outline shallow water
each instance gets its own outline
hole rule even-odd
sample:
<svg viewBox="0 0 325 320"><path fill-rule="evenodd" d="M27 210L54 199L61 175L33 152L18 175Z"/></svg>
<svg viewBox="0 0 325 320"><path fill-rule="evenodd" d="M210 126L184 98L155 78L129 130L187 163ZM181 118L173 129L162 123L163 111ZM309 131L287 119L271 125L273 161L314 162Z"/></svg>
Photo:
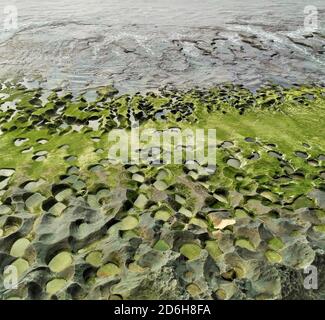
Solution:
<svg viewBox="0 0 325 320"><path fill-rule="evenodd" d="M50 88L62 85L76 91L109 83L113 83L121 91L142 91L168 85L186 88L196 85L205 87L225 81L231 81L255 88L261 84L270 81L285 85L295 83L309 82L325 83L325 4L323 0L312 0L307 3L318 8L318 30L309 38L304 30L304 8L307 2L303 0L287 1L241 0L157 0L153 1L145 0L91 0L60 0L56 1L42 0L20 0L14 1L0 0L0 78L4 79L25 77L26 83L37 77L43 81L43 85ZM4 31L2 27L4 18L3 7L15 4L18 10L18 29L13 31Z"/></svg>

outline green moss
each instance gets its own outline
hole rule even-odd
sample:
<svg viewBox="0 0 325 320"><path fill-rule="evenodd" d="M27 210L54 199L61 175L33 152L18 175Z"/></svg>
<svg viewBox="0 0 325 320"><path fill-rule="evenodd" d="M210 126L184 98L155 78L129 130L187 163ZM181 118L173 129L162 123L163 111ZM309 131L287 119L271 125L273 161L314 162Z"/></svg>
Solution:
<svg viewBox="0 0 325 320"><path fill-rule="evenodd" d="M56 273L60 272L64 270L68 267L73 263L73 259L71 253L67 252L61 252L55 256L48 264L51 271Z"/></svg>
<svg viewBox="0 0 325 320"><path fill-rule="evenodd" d="M256 251L256 250L251 242L247 239L237 239L235 243L236 246L246 249L250 251Z"/></svg>
<svg viewBox="0 0 325 320"><path fill-rule="evenodd" d="M11 248L10 253L10 254L15 257L23 257L25 252L27 248L30 244L30 242L29 240L25 238L21 238L16 241L15 242Z"/></svg>
<svg viewBox="0 0 325 320"><path fill-rule="evenodd" d="M138 224L139 222L137 218L133 216L128 216L124 218L123 218L121 222L120 221L119 229L122 230L131 230L135 228Z"/></svg>
<svg viewBox="0 0 325 320"><path fill-rule="evenodd" d="M222 252L219 247L216 241L211 240L207 240L209 241L206 241L206 246L205 248L208 252L211 257L215 260L217 260L222 254Z"/></svg>
<svg viewBox="0 0 325 320"><path fill-rule="evenodd" d="M85 260L90 264L96 267L98 267L100 266L102 262L102 258L103 256L102 252L98 251L94 251L90 253L89 253L86 258Z"/></svg>
<svg viewBox="0 0 325 320"><path fill-rule="evenodd" d="M158 240L155 244L153 248L159 251L165 251L170 249L170 247L168 243L166 241L162 240Z"/></svg>
<svg viewBox="0 0 325 320"><path fill-rule="evenodd" d="M170 218L171 214L167 211L163 210L159 210L155 213L155 217L157 220L161 220L166 221Z"/></svg>
<svg viewBox="0 0 325 320"><path fill-rule="evenodd" d="M17 270L18 277L21 277L29 268L29 263L25 259L19 258L18 259L14 261L11 265L18 269Z"/></svg>
<svg viewBox="0 0 325 320"><path fill-rule="evenodd" d="M201 252L201 249L199 245L189 243L187 244L182 245L180 249L180 253L190 260L192 260L196 259L200 256Z"/></svg>
<svg viewBox="0 0 325 320"><path fill-rule="evenodd" d="M267 251L266 251L265 255L269 262L274 263L280 263L282 260L282 256L278 253L274 251L270 250L269 250Z"/></svg>
<svg viewBox="0 0 325 320"><path fill-rule="evenodd" d="M280 238L274 238L270 240L269 240L268 244L269 248L275 251L281 250L284 246L284 244Z"/></svg>
<svg viewBox="0 0 325 320"><path fill-rule="evenodd" d="M318 226L314 226L313 228L316 232L325 233L325 225L316 225Z"/></svg>
<svg viewBox="0 0 325 320"><path fill-rule="evenodd" d="M101 278L103 277L107 277L117 275L122 271L120 269L116 264L112 263L108 263L99 268L97 272L97 276Z"/></svg>
<svg viewBox="0 0 325 320"><path fill-rule="evenodd" d="M128 288L136 290L125 282L124 265L137 275L139 282L150 281L147 271L154 274L170 255L180 254L189 260L196 260L184 264L184 283L180 291L197 298L206 285L220 298L240 297L239 289L234 284L233 278L251 277L250 263L245 260L251 255L261 264L280 263L288 245L297 245L301 241L315 250L324 232L322 202L310 197L310 191L317 189L321 198L324 187L324 162L320 156L324 154L325 88L304 86L289 88L266 86L254 93L241 87L228 84L216 88L129 95L121 95L111 86L99 88L95 102L87 103L82 96L74 97L68 93L52 91L46 104L40 98L42 90L28 90L15 86L0 90L0 104L16 100L16 110L0 111L0 211L0 240L8 244L6 251L22 275L32 266L51 257L58 243L60 249L68 244L70 252L60 252L48 263L50 271L71 277L71 281L76 281L80 265L87 263L92 266L84 275L87 289L95 295L127 297ZM108 157L108 148L112 146L107 134L114 128L125 129L129 134L133 117L140 122L140 131L151 128L161 132L170 129L216 129L218 141L215 172L204 160L199 163L161 164L113 164ZM197 267L197 263L208 256L227 270L202 286L186 267ZM95 284L115 275L120 275L120 292L107 293L105 288L93 291ZM53 294L67 287L65 279L54 279L45 286L48 293ZM306 236L305 227L312 221L316 239ZM200 140L195 152L201 154L207 151L207 144ZM292 250L293 259L299 261L305 255L301 250ZM248 278L256 290L260 290L254 279ZM270 284L265 290L274 292L274 287ZM179 147L185 156L184 142ZM97 121L96 127L90 125L91 121ZM163 291L154 287L155 293Z"/></svg>
<svg viewBox="0 0 325 320"><path fill-rule="evenodd" d="M46 292L51 295L56 293L61 290L66 286L67 282L65 279L54 279L50 281L46 284Z"/></svg>

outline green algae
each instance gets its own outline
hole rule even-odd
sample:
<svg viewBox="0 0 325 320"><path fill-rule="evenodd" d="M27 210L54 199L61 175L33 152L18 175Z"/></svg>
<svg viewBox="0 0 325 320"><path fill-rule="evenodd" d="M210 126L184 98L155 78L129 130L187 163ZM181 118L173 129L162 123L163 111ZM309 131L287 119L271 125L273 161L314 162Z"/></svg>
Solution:
<svg viewBox="0 0 325 320"><path fill-rule="evenodd" d="M17 271L18 277L21 277L29 268L29 262L22 258L18 258L18 259L14 261L11 265L11 266L15 267Z"/></svg>
<svg viewBox="0 0 325 320"><path fill-rule="evenodd" d="M48 264L51 271L56 273L60 272L64 270L68 267L73 263L73 260L71 254L68 252L61 252L55 256Z"/></svg>
<svg viewBox="0 0 325 320"><path fill-rule="evenodd" d="M236 239L235 245L248 250L250 251L254 251L256 250L251 242L247 239L238 239L237 241Z"/></svg>
<svg viewBox="0 0 325 320"><path fill-rule="evenodd" d="M89 253L86 258L85 261L94 266L97 267L101 266L103 256L102 252L98 251L94 251L90 253Z"/></svg>
<svg viewBox="0 0 325 320"><path fill-rule="evenodd" d="M50 281L46 284L46 292L51 295L52 295L63 289L66 285L67 281L64 279L54 279Z"/></svg>
<svg viewBox="0 0 325 320"><path fill-rule="evenodd" d="M30 244L30 242L29 240L25 238L21 238L16 241L15 242L11 248L10 252L10 256L11 255L15 257L23 257L25 253L26 250Z"/></svg>
<svg viewBox="0 0 325 320"><path fill-rule="evenodd" d="M198 245L194 244L184 244L180 249L180 253L190 260L196 259L200 256L201 250L201 249Z"/></svg>
<svg viewBox="0 0 325 320"><path fill-rule="evenodd" d="M38 281L37 266L49 266L42 271L45 280L41 284L41 298L46 299L55 294L60 298L107 298L100 286L112 275L119 285L112 297L133 298L146 291L151 298L160 298L165 288L172 288L176 299L200 298L282 298L278 288L279 271L274 271L274 265L297 269L311 263L316 249L323 249L324 219L324 156L325 88L306 86L287 88L267 86L253 93L239 86L227 85L210 89L195 89L183 92L163 90L157 93L118 96L118 92L112 87L99 88L95 102L87 102L80 97L52 92L44 104L39 98L43 90L27 90L22 87L9 86L1 90L0 107L5 103L15 101L15 106L0 112L0 206L0 250L5 258L1 269L10 264L16 266L21 279L20 286L28 285L29 281ZM107 151L110 146L107 136L112 129L125 129L130 132L133 121L139 121L141 131L150 128L163 132L173 129L217 129L216 167L212 170L204 162L172 164L114 164L109 161ZM69 279L78 284L85 295L78 295L66 289ZM20 296L21 292L6 292L0 287L0 296L6 298ZM249 291L236 286L236 278L246 280ZM199 145L198 152L206 151L207 146ZM209 278L210 268L214 268L214 276ZM137 274L137 281L129 274ZM252 263L252 256L259 264ZM96 130L91 123L96 121Z"/></svg>
<svg viewBox="0 0 325 320"><path fill-rule="evenodd" d="M158 240L153 247L155 249L161 251L165 251L170 249L170 247L166 241L162 240Z"/></svg>
<svg viewBox="0 0 325 320"><path fill-rule="evenodd" d="M108 263L99 268L97 272L97 276L101 278L104 277L114 276L120 273L120 269L116 264L112 263Z"/></svg>
<svg viewBox="0 0 325 320"><path fill-rule="evenodd" d="M119 229L124 231L129 230L131 230L135 228L138 224L139 223L137 218L132 216L127 216L122 220L120 224Z"/></svg>
<svg viewBox="0 0 325 320"><path fill-rule="evenodd" d="M279 263L283 260L282 259L281 255L274 251L270 250L268 250L265 254L266 258L272 263Z"/></svg>
<svg viewBox="0 0 325 320"><path fill-rule="evenodd" d="M213 259L215 260L219 258L218 257L222 255L222 252L219 247L217 243L218 242L216 242L212 240L208 240L207 242L206 240L206 246L205 248Z"/></svg>

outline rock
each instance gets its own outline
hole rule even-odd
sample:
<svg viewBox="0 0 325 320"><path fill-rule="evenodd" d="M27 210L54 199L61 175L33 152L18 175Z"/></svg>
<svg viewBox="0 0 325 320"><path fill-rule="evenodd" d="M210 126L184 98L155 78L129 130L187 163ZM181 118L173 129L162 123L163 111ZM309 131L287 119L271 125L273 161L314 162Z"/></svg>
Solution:
<svg viewBox="0 0 325 320"><path fill-rule="evenodd" d="M133 216L128 216L124 218L123 218L120 223L119 225L119 229L124 231L127 230L131 230L135 228L138 224L139 222L137 218Z"/></svg>
<svg viewBox="0 0 325 320"><path fill-rule="evenodd" d="M207 242L206 240L206 246L205 248L208 252L211 257L215 260L217 260L222 254L222 252L219 247L217 242L212 240L208 240Z"/></svg>
<svg viewBox="0 0 325 320"><path fill-rule="evenodd" d="M180 249L180 253L186 257L187 259L192 260L196 259L200 256L201 252L201 248L198 245L189 243L187 244L182 245Z"/></svg>
<svg viewBox="0 0 325 320"><path fill-rule="evenodd" d="M29 268L29 264L28 261L22 258L18 258L18 259L14 261L11 265L17 268L18 277L20 278Z"/></svg>
<svg viewBox="0 0 325 320"><path fill-rule="evenodd" d="M11 255L15 257L23 257L25 253L26 250L30 244L30 242L29 240L25 238L21 238L16 241L11 248L10 252L10 256Z"/></svg>
<svg viewBox="0 0 325 320"><path fill-rule="evenodd" d="M73 264L73 259L71 253L67 252L61 252L55 256L49 263L48 265L51 271L57 273L58 273L64 270Z"/></svg>
<svg viewBox="0 0 325 320"><path fill-rule="evenodd" d="M319 190L320 189L315 189L307 195L309 196L309 197L315 200L317 204L321 209L325 209L325 191Z"/></svg>
<svg viewBox="0 0 325 320"><path fill-rule="evenodd" d="M235 245L242 248L246 249L250 251L256 251L256 250L250 241L246 239L238 239L237 241L236 239Z"/></svg>
<svg viewBox="0 0 325 320"><path fill-rule="evenodd" d="M158 240L154 246L152 247L155 249L159 251L165 251L170 249L170 247L167 242L166 242L163 240Z"/></svg>
<svg viewBox="0 0 325 320"><path fill-rule="evenodd" d="M119 267L116 264L112 263L108 263L99 268L97 272L97 276L100 278L112 276L118 275L121 271Z"/></svg>
<svg viewBox="0 0 325 320"><path fill-rule="evenodd" d="M282 260L282 256L278 253L277 252L272 250L267 250L269 251L266 251L265 255L269 262L274 263L280 263Z"/></svg>
<svg viewBox="0 0 325 320"><path fill-rule="evenodd" d="M102 261L103 255L101 251L94 251L90 253L89 253L86 258L86 262L87 262L93 266L98 267L100 267L102 263Z"/></svg>
<svg viewBox="0 0 325 320"><path fill-rule="evenodd" d="M134 206L140 209L144 209L148 201L148 199L145 195L141 194L140 194L134 203Z"/></svg>
<svg viewBox="0 0 325 320"><path fill-rule="evenodd" d="M50 281L46 284L46 292L51 295L52 295L63 289L66 286L67 282L65 279L54 279Z"/></svg>

